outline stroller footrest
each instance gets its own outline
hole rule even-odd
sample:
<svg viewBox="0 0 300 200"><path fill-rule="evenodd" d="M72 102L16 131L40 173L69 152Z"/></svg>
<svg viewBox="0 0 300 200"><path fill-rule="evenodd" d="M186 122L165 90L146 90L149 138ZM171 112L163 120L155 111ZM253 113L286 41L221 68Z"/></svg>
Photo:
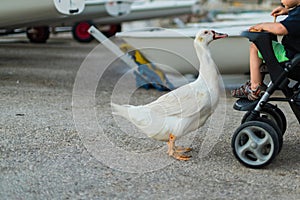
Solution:
<svg viewBox="0 0 300 200"><path fill-rule="evenodd" d="M254 109L257 104L259 100L251 101L247 99L243 98L239 99L235 102L235 103L233 107L235 110L242 111L248 111Z"/></svg>

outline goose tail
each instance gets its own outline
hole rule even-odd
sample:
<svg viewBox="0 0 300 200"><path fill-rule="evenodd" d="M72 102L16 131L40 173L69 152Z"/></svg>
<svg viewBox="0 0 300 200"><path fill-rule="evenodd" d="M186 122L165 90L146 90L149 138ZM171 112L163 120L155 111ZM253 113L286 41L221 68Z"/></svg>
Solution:
<svg viewBox="0 0 300 200"><path fill-rule="evenodd" d="M120 105L113 103L111 103L112 113L114 115L118 115L124 117L128 119L129 117L129 115L128 108L131 106L127 105Z"/></svg>

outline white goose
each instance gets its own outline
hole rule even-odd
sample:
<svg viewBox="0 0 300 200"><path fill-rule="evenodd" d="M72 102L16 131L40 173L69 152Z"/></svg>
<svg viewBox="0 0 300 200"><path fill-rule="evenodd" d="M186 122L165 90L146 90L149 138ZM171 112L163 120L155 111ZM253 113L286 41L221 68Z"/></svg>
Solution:
<svg viewBox="0 0 300 200"><path fill-rule="evenodd" d="M225 34L221 34L211 30L197 32L194 42L194 46L201 65L198 78L193 82L176 89L160 97L156 100L148 104L139 106L127 105L119 105L112 103L112 108L113 114L122 116L131 122L147 135L151 138L162 141L168 142L168 155L180 160L189 160L190 156L182 154L191 150L190 148L180 148L175 146L175 140L197 129L203 125L207 119L213 112L218 102L219 96L219 79L216 66L211 56L208 45L211 41L228 36Z"/></svg>

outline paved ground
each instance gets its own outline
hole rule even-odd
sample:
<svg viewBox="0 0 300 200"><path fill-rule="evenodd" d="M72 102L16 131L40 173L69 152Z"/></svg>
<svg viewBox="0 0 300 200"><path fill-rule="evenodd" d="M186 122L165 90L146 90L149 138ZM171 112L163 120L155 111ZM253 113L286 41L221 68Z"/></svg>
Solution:
<svg viewBox="0 0 300 200"><path fill-rule="evenodd" d="M191 161L185 162L174 161L165 154L164 144L148 139L121 119L111 115L109 104L111 100L118 101L127 100L137 104L151 101L163 93L153 90L136 90L129 94L121 86L129 86L122 75L125 71L119 61L107 64L112 57L103 47L96 51L97 55L90 57L104 73L96 75L101 80L93 87L94 80L83 79L86 83L76 76L77 72L88 77L99 72L78 71L85 58L98 43L79 44L67 37L61 38L51 38L47 44L28 44L26 38L20 38L1 40L0 47L0 108L0 193L1 199L300 199L300 150L299 125L286 104L280 104L288 119L288 129L285 135L283 148L272 164L263 169L255 170L243 167L232 155L230 144L232 134L238 126L243 113L232 110L234 99L228 97L221 101L226 108L224 125L221 132L215 133L217 137L210 148L202 148L213 125L221 125L215 120L184 140L194 148ZM74 83L81 83L87 90L73 91ZM87 102L87 97L95 95L95 101ZM87 60L83 65L90 66Z"/></svg>

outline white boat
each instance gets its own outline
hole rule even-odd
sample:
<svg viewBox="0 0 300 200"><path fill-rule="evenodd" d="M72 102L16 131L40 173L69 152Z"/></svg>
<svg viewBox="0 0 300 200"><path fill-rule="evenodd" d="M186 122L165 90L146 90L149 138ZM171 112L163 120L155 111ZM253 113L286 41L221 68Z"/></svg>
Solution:
<svg viewBox="0 0 300 200"><path fill-rule="evenodd" d="M66 23L73 23L83 18L87 18L90 19L94 17L109 17L107 16L115 17L124 14L130 13L131 7L133 0L28 0L24 1L10 0L1 0L0 15L0 35L14 33L14 29L25 29L28 37L33 42L45 42L49 37L49 25L55 26L56 25Z"/></svg>
<svg viewBox="0 0 300 200"><path fill-rule="evenodd" d="M159 0L161 1L141 2L137 2L133 3L131 7L131 11L128 15L124 15L117 18L109 17L94 19L95 24L108 24L124 22L138 20L150 19L155 18L172 16L176 16L184 14L195 14L199 12L200 12L200 6L198 0L182 0L163 1Z"/></svg>
<svg viewBox="0 0 300 200"><path fill-rule="evenodd" d="M120 12L111 13L113 14L108 15L109 7L110 4L104 4L102 0L90 0L86 2L86 7L82 14L68 19L62 24L72 26L72 32L75 39L82 42L88 42L93 39L87 32L88 28L92 25L102 25L102 31L109 37L115 34L116 32L121 30L121 23L131 21L138 21L147 19L160 18L172 16L176 16L184 14L195 14L199 12L200 8L198 0L185 0L153 1L149 2L139 1L134 1L130 7L130 13L128 8L128 13L122 12L125 14L117 15ZM57 24L58 27L61 24Z"/></svg>
<svg viewBox="0 0 300 200"><path fill-rule="evenodd" d="M170 73L174 72L174 70L182 74L197 74L199 65L199 62L194 49L193 42L194 37L199 30L208 29L212 29L218 32L228 33L229 37L216 41L210 45L212 56L219 69L221 74L245 74L249 72L249 47L250 43L248 39L240 36L240 32L247 30L249 26L263 21L271 21L273 20L269 13L266 13L254 19L233 21L235 20L197 24L197 26L190 26L185 28L177 29L148 28L146 29L117 33L115 37L122 38L127 43L142 52L147 59L154 63L165 72Z"/></svg>
<svg viewBox="0 0 300 200"><path fill-rule="evenodd" d="M122 38L128 44L141 51L146 58L157 65L162 70L167 73L171 73L178 72L182 74L197 74L198 72L199 63L193 44L194 37L199 30L205 28L194 28L174 29L151 28L142 30L117 33L116 37ZM249 43L248 39L239 36L242 30L246 30L246 26L242 27L226 28L214 28L215 31L229 34L229 37L216 41L210 45L212 56L221 73L231 74L236 73L247 73L249 70Z"/></svg>
<svg viewBox="0 0 300 200"><path fill-rule="evenodd" d="M35 24L46 21L50 21L53 19L57 20L66 18L68 16L81 13L84 10L85 4L84 0L28 0L24 1L10 0L1 0L0 15L0 28L18 28L29 25Z"/></svg>

